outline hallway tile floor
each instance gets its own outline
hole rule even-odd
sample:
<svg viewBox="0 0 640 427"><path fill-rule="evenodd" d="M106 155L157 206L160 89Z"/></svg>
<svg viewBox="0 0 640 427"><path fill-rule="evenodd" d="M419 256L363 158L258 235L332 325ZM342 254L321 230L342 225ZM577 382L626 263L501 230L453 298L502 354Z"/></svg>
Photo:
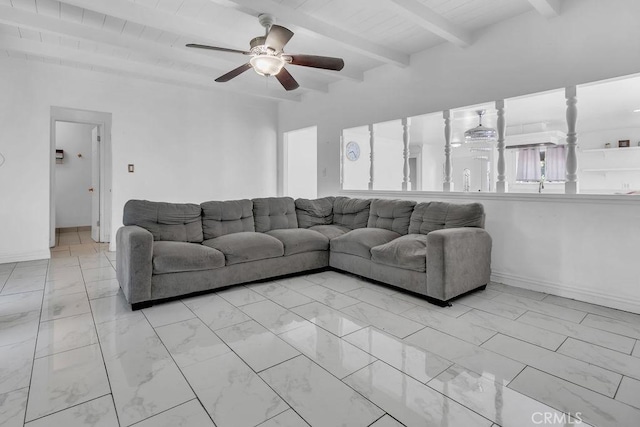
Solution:
<svg viewBox="0 0 640 427"><path fill-rule="evenodd" d="M52 251L53 259L0 265L0 425L4 427L153 426L220 427L333 426L513 426L546 425L637 426L640 419L640 315L493 283L485 289L456 300L450 308L440 308L407 293L334 271L260 282L175 301L132 312L115 279L115 253L106 252L106 245L86 243L78 232Z"/></svg>

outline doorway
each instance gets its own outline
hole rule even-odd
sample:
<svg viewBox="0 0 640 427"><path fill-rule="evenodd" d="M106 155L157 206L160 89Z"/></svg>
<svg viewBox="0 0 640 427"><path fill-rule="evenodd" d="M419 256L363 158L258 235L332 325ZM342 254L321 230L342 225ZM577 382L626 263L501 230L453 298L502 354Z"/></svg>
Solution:
<svg viewBox="0 0 640 427"><path fill-rule="evenodd" d="M312 199L317 198L317 126L305 128L284 133L284 194L294 198L305 198Z"/></svg>
<svg viewBox="0 0 640 427"><path fill-rule="evenodd" d="M100 241L99 226L100 187L99 182L99 156L100 126L91 124L56 121L55 126L56 151L55 184L55 218L56 240L57 246L62 246Z"/></svg>
<svg viewBox="0 0 640 427"><path fill-rule="evenodd" d="M78 244L90 242L110 242L111 224L111 144L110 136L111 114L58 107L51 107L51 162L50 185L50 247L54 247L59 242L63 245Z"/></svg>

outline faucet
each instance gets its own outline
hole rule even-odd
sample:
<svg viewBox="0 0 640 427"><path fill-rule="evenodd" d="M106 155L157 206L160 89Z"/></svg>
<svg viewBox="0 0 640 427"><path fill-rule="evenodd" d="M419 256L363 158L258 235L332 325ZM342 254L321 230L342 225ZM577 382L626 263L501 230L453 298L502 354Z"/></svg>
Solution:
<svg viewBox="0 0 640 427"><path fill-rule="evenodd" d="M538 193L541 193L544 188L544 180L545 180L544 176L540 178L539 182Z"/></svg>

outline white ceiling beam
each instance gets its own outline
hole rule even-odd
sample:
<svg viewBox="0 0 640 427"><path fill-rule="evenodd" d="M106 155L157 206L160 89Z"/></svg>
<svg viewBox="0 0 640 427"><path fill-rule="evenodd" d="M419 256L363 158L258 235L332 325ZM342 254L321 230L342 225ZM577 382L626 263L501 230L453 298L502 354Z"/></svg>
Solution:
<svg viewBox="0 0 640 427"><path fill-rule="evenodd" d="M387 5L396 13L411 21L430 32L460 47L466 47L472 44L472 38L470 33L452 23L422 3L416 0L390 0Z"/></svg>
<svg viewBox="0 0 640 427"><path fill-rule="evenodd" d="M252 10L254 16L260 13L269 13L273 15L281 22L286 22L331 40L354 52L364 55L382 62L403 67L408 66L410 59L408 55L372 42L353 33L311 16L270 0L230 0L243 8L237 10L247 12L244 8Z"/></svg>
<svg viewBox="0 0 640 427"><path fill-rule="evenodd" d="M98 43L128 50L138 51L146 56L151 55L160 59L211 68L212 78L225 73L238 66L242 63L242 58L236 61L222 60L216 56L183 47L170 47L161 44L116 34L77 23L63 21L59 19L36 14L10 7L0 6L0 23L4 23L41 32L67 36L76 39L92 41ZM304 78L303 88L324 93L328 93L328 85Z"/></svg>
<svg viewBox="0 0 640 427"><path fill-rule="evenodd" d="M560 15L561 6L560 4L560 0L528 0L535 10L546 18L548 19L556 17Z"/></svg>
<svg viewBox="0 0 640 427"><path fill-rule="evenodd" d="M264 88L259 88L255 85L238 84L228 83L218 86L210 77L167 68L147 63L139 62L62 46L12 37L5 37L0 39L0 49L22 53L35 56L74 62L99 68L107 68L126 73L142 78L149 77L181 86L190 85L199 86L203 88L237 92L253 96L277 100L300 101L300 96L286 93L283 89L265 91Z"/></svg>

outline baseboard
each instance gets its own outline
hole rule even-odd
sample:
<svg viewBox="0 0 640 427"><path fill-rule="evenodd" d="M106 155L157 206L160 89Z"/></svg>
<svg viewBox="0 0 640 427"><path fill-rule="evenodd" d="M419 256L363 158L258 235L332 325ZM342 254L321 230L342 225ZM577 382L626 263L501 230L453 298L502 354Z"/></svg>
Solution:
<svg viewBox="0 0 640 427"><path fill-rule="evenodd" d="M36 260L47 259L51 258L49 249L45 250L20 253L0 253L0 264L7 263L20 262Z"/></svg>
<svg viewBox="0 0 640 427"><path fill-rule="evenodd" d="M574 286L546 281L539 280L507 273L493 271L491 277L492 281L512 286L541 292L613 308L640 314L640 298L636 296L629 296L614 295L601 291L581 288Z"/></svg>

